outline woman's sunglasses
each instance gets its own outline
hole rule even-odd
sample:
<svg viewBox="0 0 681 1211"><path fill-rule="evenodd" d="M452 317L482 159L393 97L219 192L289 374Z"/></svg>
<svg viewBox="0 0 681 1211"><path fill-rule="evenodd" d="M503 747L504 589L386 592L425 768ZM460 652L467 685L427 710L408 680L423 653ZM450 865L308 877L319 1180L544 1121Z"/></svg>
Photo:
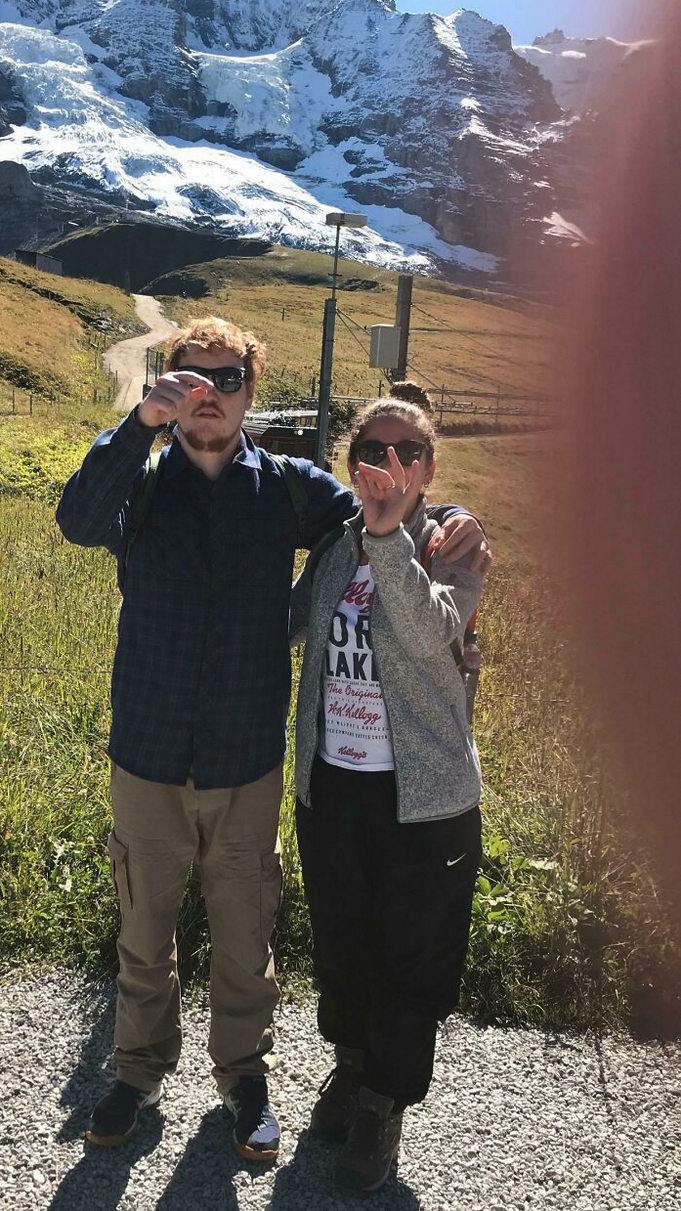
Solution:
<svg viewBox="0 0 681 1211"><path fill-rule="evenodd" d="M401 465L406 467L411 466L414 461L418 460L426 449L425 443L410 439L406 439L393 443L384 443L377 440L369 440L361 442L355 447L355 455L358 460L372 466L378 466L388 459L388 452L389 444L393 446L397 457Z"/></svg>
<svg viewBox="0 0 681 1211"><path fill-rule="evenodd" d="M229 366L215 369L207 369L203 367L183 365L177 368L177 372L193 372L211 380L218 391L225 393L235 393L240 389L246 378L246 368Z"/></svg>

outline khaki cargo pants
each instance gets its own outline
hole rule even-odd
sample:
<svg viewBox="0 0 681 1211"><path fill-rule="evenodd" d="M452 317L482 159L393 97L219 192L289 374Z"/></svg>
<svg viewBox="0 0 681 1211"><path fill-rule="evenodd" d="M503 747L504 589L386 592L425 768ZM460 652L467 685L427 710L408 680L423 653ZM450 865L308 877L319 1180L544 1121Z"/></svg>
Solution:
<svg viewBox="0 0 681 1211"><path fill-rule="evenodd" d="M219 1091L226 1094L242 1074L265 1074L273 1041L272 1016L279 997L270 942L281 891L281 873L277 834L282 785L282 765L258 781L234 789L196 790L191 779L184 788L139 779L113 764L111 780L114 826L108 842L122 918L118 946L120 964L115 1035L115 1060L118 1078L148 1092L177 1067L182 1041L181 1009L175 931L189 869L193 862L199 873L211 932L210 1021L209 1050Z"/></svg>

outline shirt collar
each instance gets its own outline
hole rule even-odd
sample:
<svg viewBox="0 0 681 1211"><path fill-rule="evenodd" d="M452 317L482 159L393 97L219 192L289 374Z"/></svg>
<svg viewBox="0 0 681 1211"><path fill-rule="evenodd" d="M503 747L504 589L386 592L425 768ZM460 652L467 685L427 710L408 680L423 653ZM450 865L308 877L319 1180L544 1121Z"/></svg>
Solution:
<svg viewBox="0 0 681 1211"><path fill-rule="evenodd" d="M168 453L164 470L164 477L171 478L186 469L193 466L186 454L179 439L176 426L173 436L173 440ZM240 439L233 459L233 463L260 470L261 466L258 449L242 428L240 435Z"/></svg>
<svg viewBox="0 0 681 1211"><path fill-rule="evenodd" d="M257 470L261 470L261 465L259 449L255 445L250 437L242 429L240 433L240 440L234 458L234 462Z"/></svg>

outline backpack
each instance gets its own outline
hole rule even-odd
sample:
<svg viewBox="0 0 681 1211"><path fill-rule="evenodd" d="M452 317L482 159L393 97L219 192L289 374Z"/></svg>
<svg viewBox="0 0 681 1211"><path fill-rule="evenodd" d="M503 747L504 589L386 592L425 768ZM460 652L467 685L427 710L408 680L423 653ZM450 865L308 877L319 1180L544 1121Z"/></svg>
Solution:
<svg viewBox="0 0 681 1211"><path fill-rule="evenodd" d="M132 547L148 514L154 492L161 473L162 465L161 459L162 451L154 451L149 456L146 462L144 472L144 478L140 487L131 502L131 516L122 557L122 570L121 583L127 571L131 554Z"/></svg>
<svg viewBox="0 0 681 1211"><path fill-rule="evenodd" d="M275 462L284 481L297 520L299 537L305 527L307 519L308 498L303 478L298 469L288 456L277 454L270 454L270 458Z"/></svg>

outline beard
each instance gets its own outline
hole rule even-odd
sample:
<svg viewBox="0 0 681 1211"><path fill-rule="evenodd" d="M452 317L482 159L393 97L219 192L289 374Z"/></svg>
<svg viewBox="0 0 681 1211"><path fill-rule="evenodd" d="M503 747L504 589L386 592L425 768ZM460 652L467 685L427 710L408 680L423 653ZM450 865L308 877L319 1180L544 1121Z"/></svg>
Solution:
<svg viewBox="0 0 681 1211"><path fill-rule="evenodd" d="M203 452L220 453L224 451L234 440L234 434L226 435L217 435L213 437L204 438L192 429L180 430L187 443L195 450Z"/></svg>

